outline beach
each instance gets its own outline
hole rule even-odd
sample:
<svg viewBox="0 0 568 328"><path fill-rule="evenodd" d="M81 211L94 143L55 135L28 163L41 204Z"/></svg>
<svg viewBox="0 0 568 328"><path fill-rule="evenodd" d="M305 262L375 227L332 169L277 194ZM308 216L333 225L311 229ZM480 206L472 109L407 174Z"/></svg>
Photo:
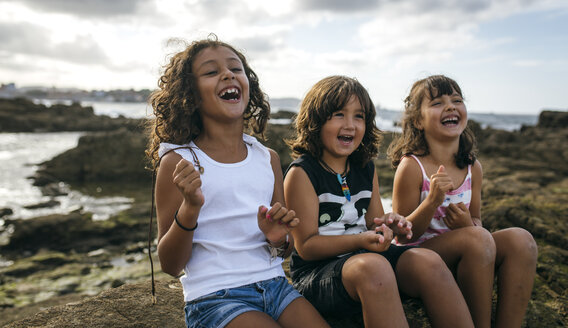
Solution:
<svg viewBox="0 0 568 328"><path fill-rule="evenodd" d="M4 132L8 115L0 116L1 162L14 164L12 174L5 171L0 191L4 194L0 209L0 326L15 327L38 326L61 327L73 312L89 309L94 317L99 313L113 313L112 304L100 301L125 297L120 306L132 326L145 326L144 309L156 318L155 326L183 326L183 304L179 287L172 277L160 272L155 253L154 262L158 283L158 304L153 306L150 299L150 266L147 254L148 223L150 212L151 172L147 170L143 152L146 144L142 128L147 108L123 106L127 110L137 112L127 117L109 106L99 112L94 109L84 121L72 116L67 120L62 119L56 127L38 122L34 129L42 132L22 131ZM566 112L542 111L539 116L506 117L493 114L470 115L471 123L479 143L479 158L483 166L482 217L484 227L491 231L517 226L531 231L539 247L537 273L524 327L560 327L568 325L568 266L568 166L568 125ZM384 153L396 132L396 111L379 111L377 124L385 132L379 158L375 160L383 197L389 199L394 172ZM274 123L268 127L265 144L278 152L284 169L292 160L282 139L292 137L290 124L295 108L283 108L274 114ZM405 307L410 322L417 328L426 323L423 310L418 302L406 302ZM361 321L352 317L334 321L336 327L361 327ZM15 165L15 156L25 151L27 157ZM104 326L126 326L115 318ZM38 108L21 102L31 113ZM36 150L26 149L28 144L36 145ZM79 107L76 115L85 115ZM0 115L4 110L0 101ZM152 239L152 252L156 243Z"/></svg>

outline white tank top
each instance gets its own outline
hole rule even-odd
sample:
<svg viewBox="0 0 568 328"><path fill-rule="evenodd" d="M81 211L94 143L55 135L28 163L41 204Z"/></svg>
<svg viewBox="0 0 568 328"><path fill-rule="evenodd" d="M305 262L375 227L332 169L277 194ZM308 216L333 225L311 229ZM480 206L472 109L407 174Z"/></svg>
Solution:
<svg viewBox="0 0 568 328"><path fill-rule="evenodd" d="M205 201L198 218L198 228L194 231L192 256L184 268L184 274L180 280L182 284L186 302L207 294L223 289L236 287L284 275L281 258L271 259L265 236L260 230L257 223L257 214L260 204L270 208L274 187L274 176L271 165L269 151L253 137L243 133L243 139L247 145L247 157L241 162L228 164L217 162L209 157L194 144L178 145L166 143L160 144L159 157L163 156L167 151L182 146L191 146L204 170L202 176L202 190ZM174 150L185 159L195 164L188 148Z"/></svg>

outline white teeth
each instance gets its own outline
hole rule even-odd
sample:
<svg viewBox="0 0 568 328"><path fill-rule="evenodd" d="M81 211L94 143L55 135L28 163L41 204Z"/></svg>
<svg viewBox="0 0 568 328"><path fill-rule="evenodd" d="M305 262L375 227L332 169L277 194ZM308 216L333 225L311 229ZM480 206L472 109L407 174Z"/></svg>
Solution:
<svg viewBox="0 0 568 328"><path fill-rule="evenodd" d="M446 118L442 120L442 123L456 123L458 122L458 118L456 117L449 117L451 118Z"/></svg>
<svg viewBox="0 0 568 328"><path fill-rule="evenodd" d="M228 93L233 93L238 94L238 89L236 88L230 88L225 90L218 96L222 97Z"/></svg>

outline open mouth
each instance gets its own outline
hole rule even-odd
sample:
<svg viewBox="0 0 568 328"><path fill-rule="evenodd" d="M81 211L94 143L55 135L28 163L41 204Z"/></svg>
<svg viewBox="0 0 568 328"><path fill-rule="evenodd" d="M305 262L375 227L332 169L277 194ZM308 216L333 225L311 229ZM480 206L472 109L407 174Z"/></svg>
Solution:
<svg viewBox="0 0 568 328"><path fill-rule="evenodd" d="M346 143L351 142L353 140L353 136L339 135L341 136L338 136L339 141Z"/></svg>
<svg viewBox="0 0 568 328"><path fill-rule="evenodd" d="M231 87L221 91L218 95L221 98L225 100L233 101L237 101L241 98L241 93L239 89L235 87Z"/></svg>
<svg viewBox="0 0 568 328"><path fill-rule="evenodd" d="M457 125L459 122L459 118L456 116L449 116L451 117L447 117L443 119L442 119L441 123L445 126L450 126Z"/></svg>

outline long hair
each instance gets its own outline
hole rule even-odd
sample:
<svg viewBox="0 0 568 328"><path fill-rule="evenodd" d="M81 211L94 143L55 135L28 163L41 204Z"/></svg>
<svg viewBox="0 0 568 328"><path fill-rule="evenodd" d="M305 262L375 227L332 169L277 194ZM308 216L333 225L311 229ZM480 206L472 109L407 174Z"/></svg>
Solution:
<svg viewBox="0 0 568 328"><path fill-rule="evenodd" d="M244 113L244 129L255 134L262 136L270 114L270 107L266 96L260 88L258 78L255 72L250 68L244 55L229 44L219 41L216 35L210 34L208 38L190 43L184 50L173 55L168 64L164 66L164 71L158 81L158 89L152 92L149 99L155 118L150 121L148 127L150 139L146 152L154 167L159 163L158 149L161 142L165 142L177 144L186 144L193 140L201 133L203 126L199 111L201 100L197 84L197 79L192 69L193 62L198 54L203 50L207 48L226 47L236 54L242 63L249 82L250 98Z"/></svg>
<svg viewBox="0 0 568 328"><path fill-rule="evenodd" d="M308 91L301 104L298 115L295 120L296 138L285 142L291 147L291 156L296 159L303 154L309 154L318 159L322 156L323 144L320 134L323 125L331 117L333 113L343 108L353 95L357 97L365 114L365 132L361 144L349 157L352 163L360 163L364 165L378 154L378 148L381 138L381 131L376 127L375 122L376 111L367 91L356 79L343 76L329 76L319 81Z"/></svg>
<svg viewBox="0 0 568 328"><path fill-rule="evenodd" d="M430 153L427 141L423 130L417 128L417 123L421 121L421 105L425 96L431 99L444 95L451 95L455 91L463 98L462 92L457 82L450 78L442 75L433 75L415 82L404 102L405 108L401 123L402 127L402 134L392 142L388 149L388 155L394 168L398 166L403 156L412 154L418 156L424 156ZM476 159L476 141L473 132L468 125L459 137L459 148L455 156L456 165L460 168L464 168L469 164L473 164Z"/></svg>

